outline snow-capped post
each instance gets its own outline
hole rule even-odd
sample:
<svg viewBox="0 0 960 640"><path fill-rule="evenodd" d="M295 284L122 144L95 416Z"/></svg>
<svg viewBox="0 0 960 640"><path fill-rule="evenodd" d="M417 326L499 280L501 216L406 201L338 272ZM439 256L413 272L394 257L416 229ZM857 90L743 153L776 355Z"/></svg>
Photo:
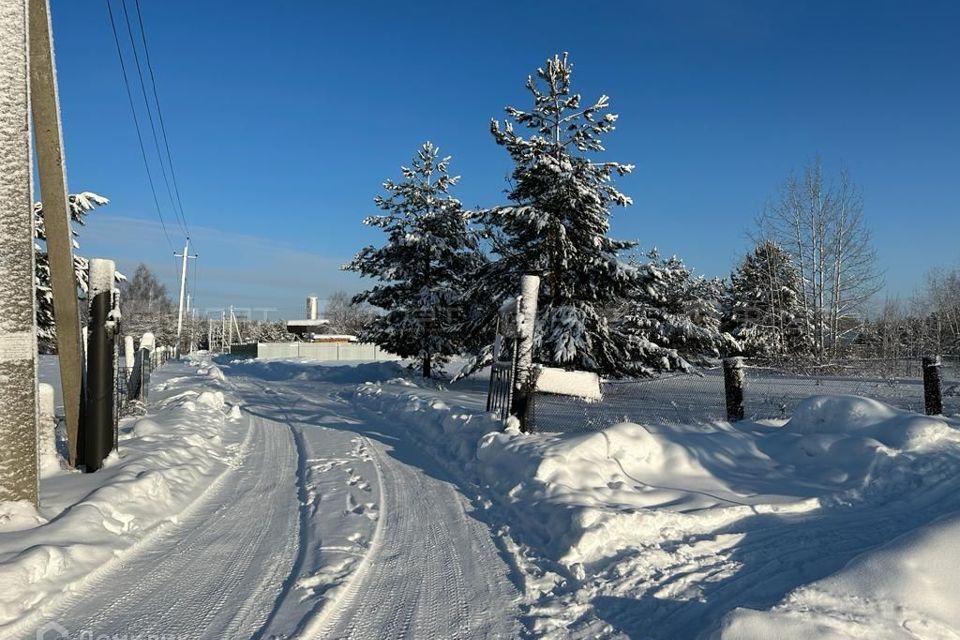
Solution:
<svg viewBox="0 0 960 640"><path fill-rule="evenodd" d="M135 357L134 338L130 334L124 337L124 348L125 366L127 370L127 375L130 376L135 362Z"/></svg>
<svg viewBox="0 0 960 640"><path fill-rule="evenodd" d="M57 460L56 433L55 394L52 385L41 382L38 386L39 410L38 446L38 452L42 465L44 460Z"/></svg>
<svg viewBox="0 0 960 640"><path fill-rule="evenodd" d="M723 360L725 396L727 417L730 423L744 419L744 380L743 357L730 357Z"/></svg>
<svg viewBox="0 0 960 640"><path fill-rule="evenodd" d="M0 501L21 500L38 501L37 407L37 336L34 283L34 227L30 173L31 169L28 80L27 4L24 0L0 3L0 91L3 107L0 111L0 251L0 289L2 296L0 307Z"/></svg>
<svg viewBox="0 0 960 640"><path fill-rule="evenodd" d="M532 391L533 377L533 352L540 278L535 275L523 275L521 279L517 308L517 362L514 380L514 390L511 414L518 418L524 431L528 428L526 419L529 397Z"/></svg>
<svg viewBox="0 0 960 640"><path fill-rule="evenodd" d="M113 366L114 344L114 329L113 286L116 266L112 260L93 258L89 262L89 294L90 304L89 313L86 418L84 422L84 446L83 459L87 472L97 471L112 449L114 441L114 371Z"/></svg>
<svg viewBox="0 0 960 640"><path fill-rule="evenodd" d="M935 356L931 355L922 357L925 414L930 415L940 415L943 413L940 371L942 364L940 356Z"/></svg>
<svg viewBox="0 0 960 640"><path fill-rule="evenodd" d="M29 0L29 43L30 97L45 234L56 327L56 337L70 461L71 466L77 465L78 440L83 411L83 348L73 250L73 235L70 226L70 209L66 182L61 123L48 0ZM12 44L4 44L6 51Z"/></svg>
<svg viewBox="0 0 960 640"><path fill-rule="evenodd" d="M147 397L147 387L149 380L149 376L151 361L151 353L154 348L154 335L149 332L143 334L139 344L139 348L136 353L134 366L131 372L128 388L128 399L144 401Z"/></svg>

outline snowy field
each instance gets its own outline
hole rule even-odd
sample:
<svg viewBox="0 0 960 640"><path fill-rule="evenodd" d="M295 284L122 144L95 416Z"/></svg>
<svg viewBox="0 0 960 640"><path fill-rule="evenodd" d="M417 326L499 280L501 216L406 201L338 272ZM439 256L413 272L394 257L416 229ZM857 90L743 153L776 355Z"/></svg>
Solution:
<svg viewBox="0 0 960 640"><path fill-rule="evenodd" d="M539 395L535 400L534 421L536 429L546 432L582 431L608 427L623 421L681 424L704 423L726 420L723 374L715 369L700 375L678 374L647 380L605 382L602 386L603 402L586 402L562 396ZM804 376L747 368L744 396L745 414L751 420L787 419L802 401L814 395L856 395L878 400L894 407L922 413L924 408L922 380L915 378L884 378L843 376ZM942 384L944 413L949 416L960 415L960 378L954 370L944 371Z"/></svg>
<svg viewBox="0 0 960 640"><path fill-rule="evenodd" d="M953 597L960 572L960 420L921 416L875 400L822 394L797 402L789 420L669 423L639 418L583 433L509 433L483 412L487 382L481 375L451 386L412 379L394 363L333 365L201 358L193 363L168 364L156 375L149 415L124 423L120 454L95 476L56 471L44 477L42 509L6 505L0 517L0 580L6 587L0 594L0 637L23 638L49 620L75 631L169 634L173 637L490 638L951 638L960 636L960 608Z"/></svg>

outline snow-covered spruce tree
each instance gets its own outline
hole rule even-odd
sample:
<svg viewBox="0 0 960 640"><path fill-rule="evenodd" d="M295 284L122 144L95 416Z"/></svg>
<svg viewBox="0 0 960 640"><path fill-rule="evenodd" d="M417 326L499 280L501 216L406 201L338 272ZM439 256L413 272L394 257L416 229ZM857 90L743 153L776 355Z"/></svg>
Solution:
<svg viewBox="0 0 960 640"><path fill-rule="evenodd" d="M644 363L645 373L668 370L687 370L691 364L704 364L709 360L739 349L736 341L727 333L721 330L720 301L725 289L722 280L695 276L678 257L663 258L654 250L647 254L647 260L638 264L642 283L635 295L619 307L616 322L619 329L630 337L630 351L638 361Z"/></svg>
<svg viewBox="0 0 960 640"><path fill-rule="evenodd" d="M387 243L381 247L367 246L344 268L381 281L371 289L355 296L354 303L366 303L384 310L361 330L360 337L398 355L415 359L425 377L429 377L453 355L462 352L463 343L459 320L459 311L467 281L483 261L474 232L468 227L469 215L450 191L460 178L448 174L449 157L440 157L438 148L428 141L418 151L410 167L401 167L402 181L387 180L383 186L387 193L375 199L377 206L388 213L364 219L364 223L382 229L387 235Z"/></svg>
<svg viewBox="0 0 960 640"><path fill-rule="evenodd" d="M789 254L773 241L763 239L742 261L731 275L730 287L726 295L723 327L739 341L743 355L766 358L794 358L809 355L813 342L813 325L806 319L802 299L802 285L798 271Z"/></svg>
<svg viewBox="0 0 960 640"><path fill-rule="evenodd" d="M46 236L42 203L38 202L34 204L35 227L35 271L37 311L38 343L41 352L51 352L56 347L56 335L50 267L46 249ZM71 221L83 226L85 216L96 207L108 204L109 199L92 192L82 192L68 196ZM84 257L74 254L74 266L77 285L85 294L87 290L87 272L88 260ZM80 248L78 243L74 240L74 249ZM73 230L73 237L78 236L77 232ZM118 273L118 279L122 280L123 276Z"/></svg>
<svg viewBox="0 0 960 640"><path fill-rule="evenodd" d="M631 294L638 283L639 271L619 259L619 253L635 244L609 238L610 207L631 205L631 199L616 189L611 177L630 173L633 165L596 161L602 151L601 136L613 131L617 116L608 112L607 95L586 106L570 88L572 66L566 54L551 58L525 83L534 101L531 112L507 106L508 122L493 121L490 128L497 143L506 148L514 163L508 197L513 204L486 209L478 215L496 260L485 266L475 280L474 307L478 312L469 325L475 343L489 342L492 315L504 299L515 294L522 274L541 273L536 355L538 362L568 368L596 371L608 375L632 375L636 368L628 351L629 340L610 323L603 310ZM528 130L526 138L513 124Z"/></svg>

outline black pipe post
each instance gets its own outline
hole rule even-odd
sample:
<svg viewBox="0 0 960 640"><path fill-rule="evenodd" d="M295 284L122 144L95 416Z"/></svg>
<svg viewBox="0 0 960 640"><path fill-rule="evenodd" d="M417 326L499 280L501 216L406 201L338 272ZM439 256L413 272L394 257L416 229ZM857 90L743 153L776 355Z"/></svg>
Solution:
<svg viewBox="0 0 960 640"><path fill-rule="evenodd" d="M943 411L940 374L941 364L940 356L924 356L922 359L924 394L925 415L942 415Z"/></svg>
<svg viewBox="0 0 960 640"><path fill-rule="evenodd" d="M739 357L730 357L723 360L725 395L726 410L728 421L733 422L744 419L744 382L743 359Z"/></svg>
<svg viewBox="0 0 960 640"><path fill-rule="evenodd" d="M112 292L115 268L112 260L91 259L88 266L89 280L90 314L88 329L87 377L87 394L83 458L87 472L97 471L113 448L114 438L114 368L113 363L114 347L113 328L108 323L113 305Z"/></svg>

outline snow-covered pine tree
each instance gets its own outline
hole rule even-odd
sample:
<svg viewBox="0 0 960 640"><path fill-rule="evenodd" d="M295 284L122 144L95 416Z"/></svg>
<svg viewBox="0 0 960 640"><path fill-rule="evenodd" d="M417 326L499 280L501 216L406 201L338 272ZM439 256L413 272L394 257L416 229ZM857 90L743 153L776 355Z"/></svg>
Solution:
<svg viewBox="0 0 960 640"><path fill-rule="evenodd" d="M459 321L459 312L467 282L483 260L475 234L469 227L469 215L450 191L460 178L448 174L449 157L440 157L438 148L428 141L418 151L410 167L400 167L403 178L399 183L388 179L383 185L387 194L376 197L375 204L387 214L366 218L363 223L382 229L387 235L387 243L381 247L367 246L344 268L381 281L371 289L355 296L354 303L366 303L385 310L361 330L360 338L398 355L415 359L425 377L429 377L453 355L462 352L463 342Z"/></svg>
<svg viewBox="0 0 960 640"><path fill-rule="evenodd" d="M668 370L688 370L691 364L704 364L709 360L737 350L738 344L729 334L721 330L720 300L724 292L724 283L720 280L695 276L678 257L662 258L655 249L647 254L647 260L637 265L641 275L641 285L636 295L619 308L617 323L622 332L630 337L630 351L633 358L644 365L644 373Z"/></svg>
<svg viewBox="0 0 960 640"><path fill-rule="evenodd" d="M35 269L37 312L38 342L41 351L50 352L55 348L56 336L50 268L46 248L46 236L42 203L38 202L34 204L35 227ZM83 226L85 216L95 208L109 203L109 199L92 192L82 192L68 196L71 221ZM75 254L73 259L78 288L85 293L87 289L87 271L88 261L85 257ZM80 247L74 239L74 249ZM79 234L73 229L74 238ZM124 278L118 271L118 279Z"/></svg>
<svg viewBox="0 0 960 640"><path fill-rule="evenodd" d="M488 342L492 316L504 299L515 294L522 274L538 273L542 276L539 304L536 360L542 363L615 375L629 375L635 372L627 351L628 340L611 325L603 310L630 295L638 283L639 271L619 259L619 253L635 244L609 238L610 207L631 205L631 199L613 186L612 176L630 173L632 165L596 160L604 150L600 138L613 130L618 116L608 112L607 95L586 106L571 89L572 66L566 54L551 58L525 83L534 101L531 112L507 106L508 121L490 123L496 143L506 148L514 163L509 195L512 204L484 210L478 215L496 260L485 266L474 282L473 298L477 312L469 327L475 343ZM527 137L514 129L514 124L529 130Z"/></svg>
<svg viewBox="0 0 960 640"><path fill-rule="evenodd" d="M737 339L744 355L766 358L794 358L808 355L813 344L813 325L806 319L802 299L802 285L798 271L789 254L773 241L763 239L741 262L731 276L730 286L726 296L723 327Z"/></svg>

